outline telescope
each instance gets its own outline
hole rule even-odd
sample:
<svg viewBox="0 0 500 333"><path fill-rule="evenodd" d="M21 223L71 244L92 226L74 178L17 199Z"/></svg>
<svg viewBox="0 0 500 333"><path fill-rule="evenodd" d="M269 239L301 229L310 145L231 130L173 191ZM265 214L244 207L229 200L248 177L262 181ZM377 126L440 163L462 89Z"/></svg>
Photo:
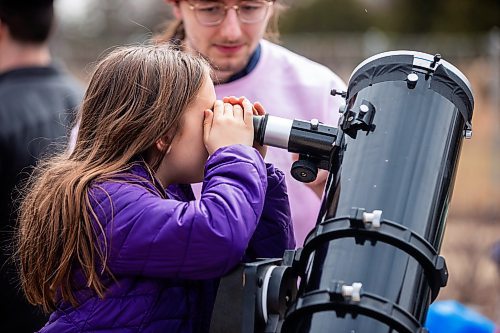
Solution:
<svg viewBox="0 0 500 333"><path fill-rule="evenodd" d="M254 118L255 136L259 143L277 147L300 154L291 171L295 179L305 182L314 181L318 168L329 171L316 226L310 232L301 248L285 252L283 258L266 258L240 266L221 280L212 318L211 333L230 332L312 332L427 333L423 326L428 308L449 279L445 259L439 255L463 139L472 136L471 123L474 103L470 83L458 69L439 56L413 51L390 51L370 57L357 66L350 77L347 92L332 91L332 95L341 95L347 103L339 109L341 116L337 126L323 124L315 119L309 121L284 119L267 115Z"/></svg>

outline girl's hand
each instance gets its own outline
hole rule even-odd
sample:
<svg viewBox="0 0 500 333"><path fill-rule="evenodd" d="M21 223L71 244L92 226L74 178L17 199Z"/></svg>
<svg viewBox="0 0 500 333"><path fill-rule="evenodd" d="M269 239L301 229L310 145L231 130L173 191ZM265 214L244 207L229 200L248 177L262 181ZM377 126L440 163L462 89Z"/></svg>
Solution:
<svg viewBox="0 0 500 333"><path fill-rule="evenodd" d="M235 105L239 104L240 105L244 107L247 105L250 107L252 107L252 111L254 115L265 115L266 113L265 109L264 108L260 102L256 102L252 105L244 96L238 98L234 96L229 96L231 97L225 97L223 98L223 102L228 103ZM258 150L262 157L265 158L267 151L267 146L263 145L260 145L258 142L254 141L253 143L253 147L257 150ZM253 128L253 123L252 126Z"/></svg>
<svg viewBox="0 0 500 333"><path fill-rule="evenodd" d="M205 109L204 130L204 143L210 155L218 149L222 147L238 144L252 146L254 136L253 127L252 110L251 103L247 101L243 102L243 106L239 104L233 104L217 100L214 105L214 110Z"/></svg>

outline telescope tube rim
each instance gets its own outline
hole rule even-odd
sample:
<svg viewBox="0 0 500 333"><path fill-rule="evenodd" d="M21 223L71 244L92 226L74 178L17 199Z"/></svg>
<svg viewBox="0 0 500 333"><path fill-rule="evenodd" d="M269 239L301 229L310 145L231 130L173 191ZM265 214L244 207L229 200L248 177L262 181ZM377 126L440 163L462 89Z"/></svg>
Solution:
<svg viewBox="0 0 500 333"><path fill-rule="evenodd" d="M415 60L415 58L425 60L431 62L434 60L434 56L427 53L417 51L403 50L396 50L392 51L388 51L377 54L372 56L368 58L362 62L354 69L349 78L349 82L359 70L367 64L374 61L385 57L398 56L413 56ZM456 75L464 82L469 90L470 94L473 95L472 87L469 81L463 73L456 67L450 63L443 59L442 58L439 62Z"/></svg>

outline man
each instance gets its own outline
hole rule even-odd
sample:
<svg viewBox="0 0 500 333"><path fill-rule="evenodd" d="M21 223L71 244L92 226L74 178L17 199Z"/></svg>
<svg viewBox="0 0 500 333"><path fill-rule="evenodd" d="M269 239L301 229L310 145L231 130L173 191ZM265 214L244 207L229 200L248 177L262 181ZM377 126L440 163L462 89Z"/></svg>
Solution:
<svg viewBox="0 0 500 333"><path fill-rule="evenodd" d="M223 0L219 1L183 0L165 0L173 5L173 12L176 19L157 41L170 42L189 52L199 53L207 59L213 66L217 97L244 95L251 100L261 102L270 115L287 118L308 119L316 118L325 123L333 125L337 125L339 104L343 101L338 97L329 96L331 89L345 90L345 83L330 70L269 41L265 37L276 33L277 16L281 10L281 4L277 1L254 0L250 1ZM315 225L320 205L320 199L326 180L326 172L321 172L315 182L305 185L293 179L289 173L291 165L296 157L281 149L270 147L266 159L273 163L287 174L287 183L297 244L301 246L307 234Z"/></svg>
<svg viewBox="0 0 500 333"><path fill-rule="evenodd" d="M287 118L294 118L308 120L315 118L327 124L336 125L338 121L338 110L342 98L330 96L331 89L345 90L345 83L330 70L269 41L263 38L271 33L276 33L277 16L282 7L278 1L255 0L249 1L223 0L218 1L188 0L165 0L173 6L173 13L176 19L156 41L173 43L188 52L199 53L207 59L213 67L217 98L244 95L252 101L260 101L270 115ZM315 226L320 206L320 198L325 184L327 172L320 172L316 181L306 186L292 178L289 172L295 156L281 149L270 147L266 159L273 163L287 174L287 183L297 244L301 246L308 232Z"/></svg>
<svg viewBox="0 0 500 333"><path fill-rule="evenodd" d="M2 180L0 191L0 263L1 291L0 332L32 332L39 329L46 321L46 317L28 303L20 292L14 265L10 257L13 245L12 237L15 226L15 199L18 192L14 190L26 178L40 156L49 153L48 146L58 143L62 146L66 141L66 133L75 109L79 103L83 94L82 87L53 64L48 45L48 40L51 30L54 12L52 0L0 0L0 173Z"/></svg>

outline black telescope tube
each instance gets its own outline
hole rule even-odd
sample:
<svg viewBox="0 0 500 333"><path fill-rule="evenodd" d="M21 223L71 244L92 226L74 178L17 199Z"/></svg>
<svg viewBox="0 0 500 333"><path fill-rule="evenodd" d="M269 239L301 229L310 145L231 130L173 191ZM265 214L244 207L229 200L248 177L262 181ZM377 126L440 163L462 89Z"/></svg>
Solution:
<svg viewBox="0 0 500 333"><path fill-rule="evenodd" d="M469 83L460 71L439 57L412 51L395 51L381 54L368 59L356 68L350 78L346 100L347 104L339 124L339 134L345 143L340 152L339 163L332 164L319 217L320 222L307 238L303 250L298 252L301 281L297 299L287 312L281 332L360 332L380 333L399 332L410 333L426 332L422 327L428 307L438 289L446 283L447 273L443 258L438 256L444 232L448 206L450 201L463 138L470 135L473 99Z"/></svg>

